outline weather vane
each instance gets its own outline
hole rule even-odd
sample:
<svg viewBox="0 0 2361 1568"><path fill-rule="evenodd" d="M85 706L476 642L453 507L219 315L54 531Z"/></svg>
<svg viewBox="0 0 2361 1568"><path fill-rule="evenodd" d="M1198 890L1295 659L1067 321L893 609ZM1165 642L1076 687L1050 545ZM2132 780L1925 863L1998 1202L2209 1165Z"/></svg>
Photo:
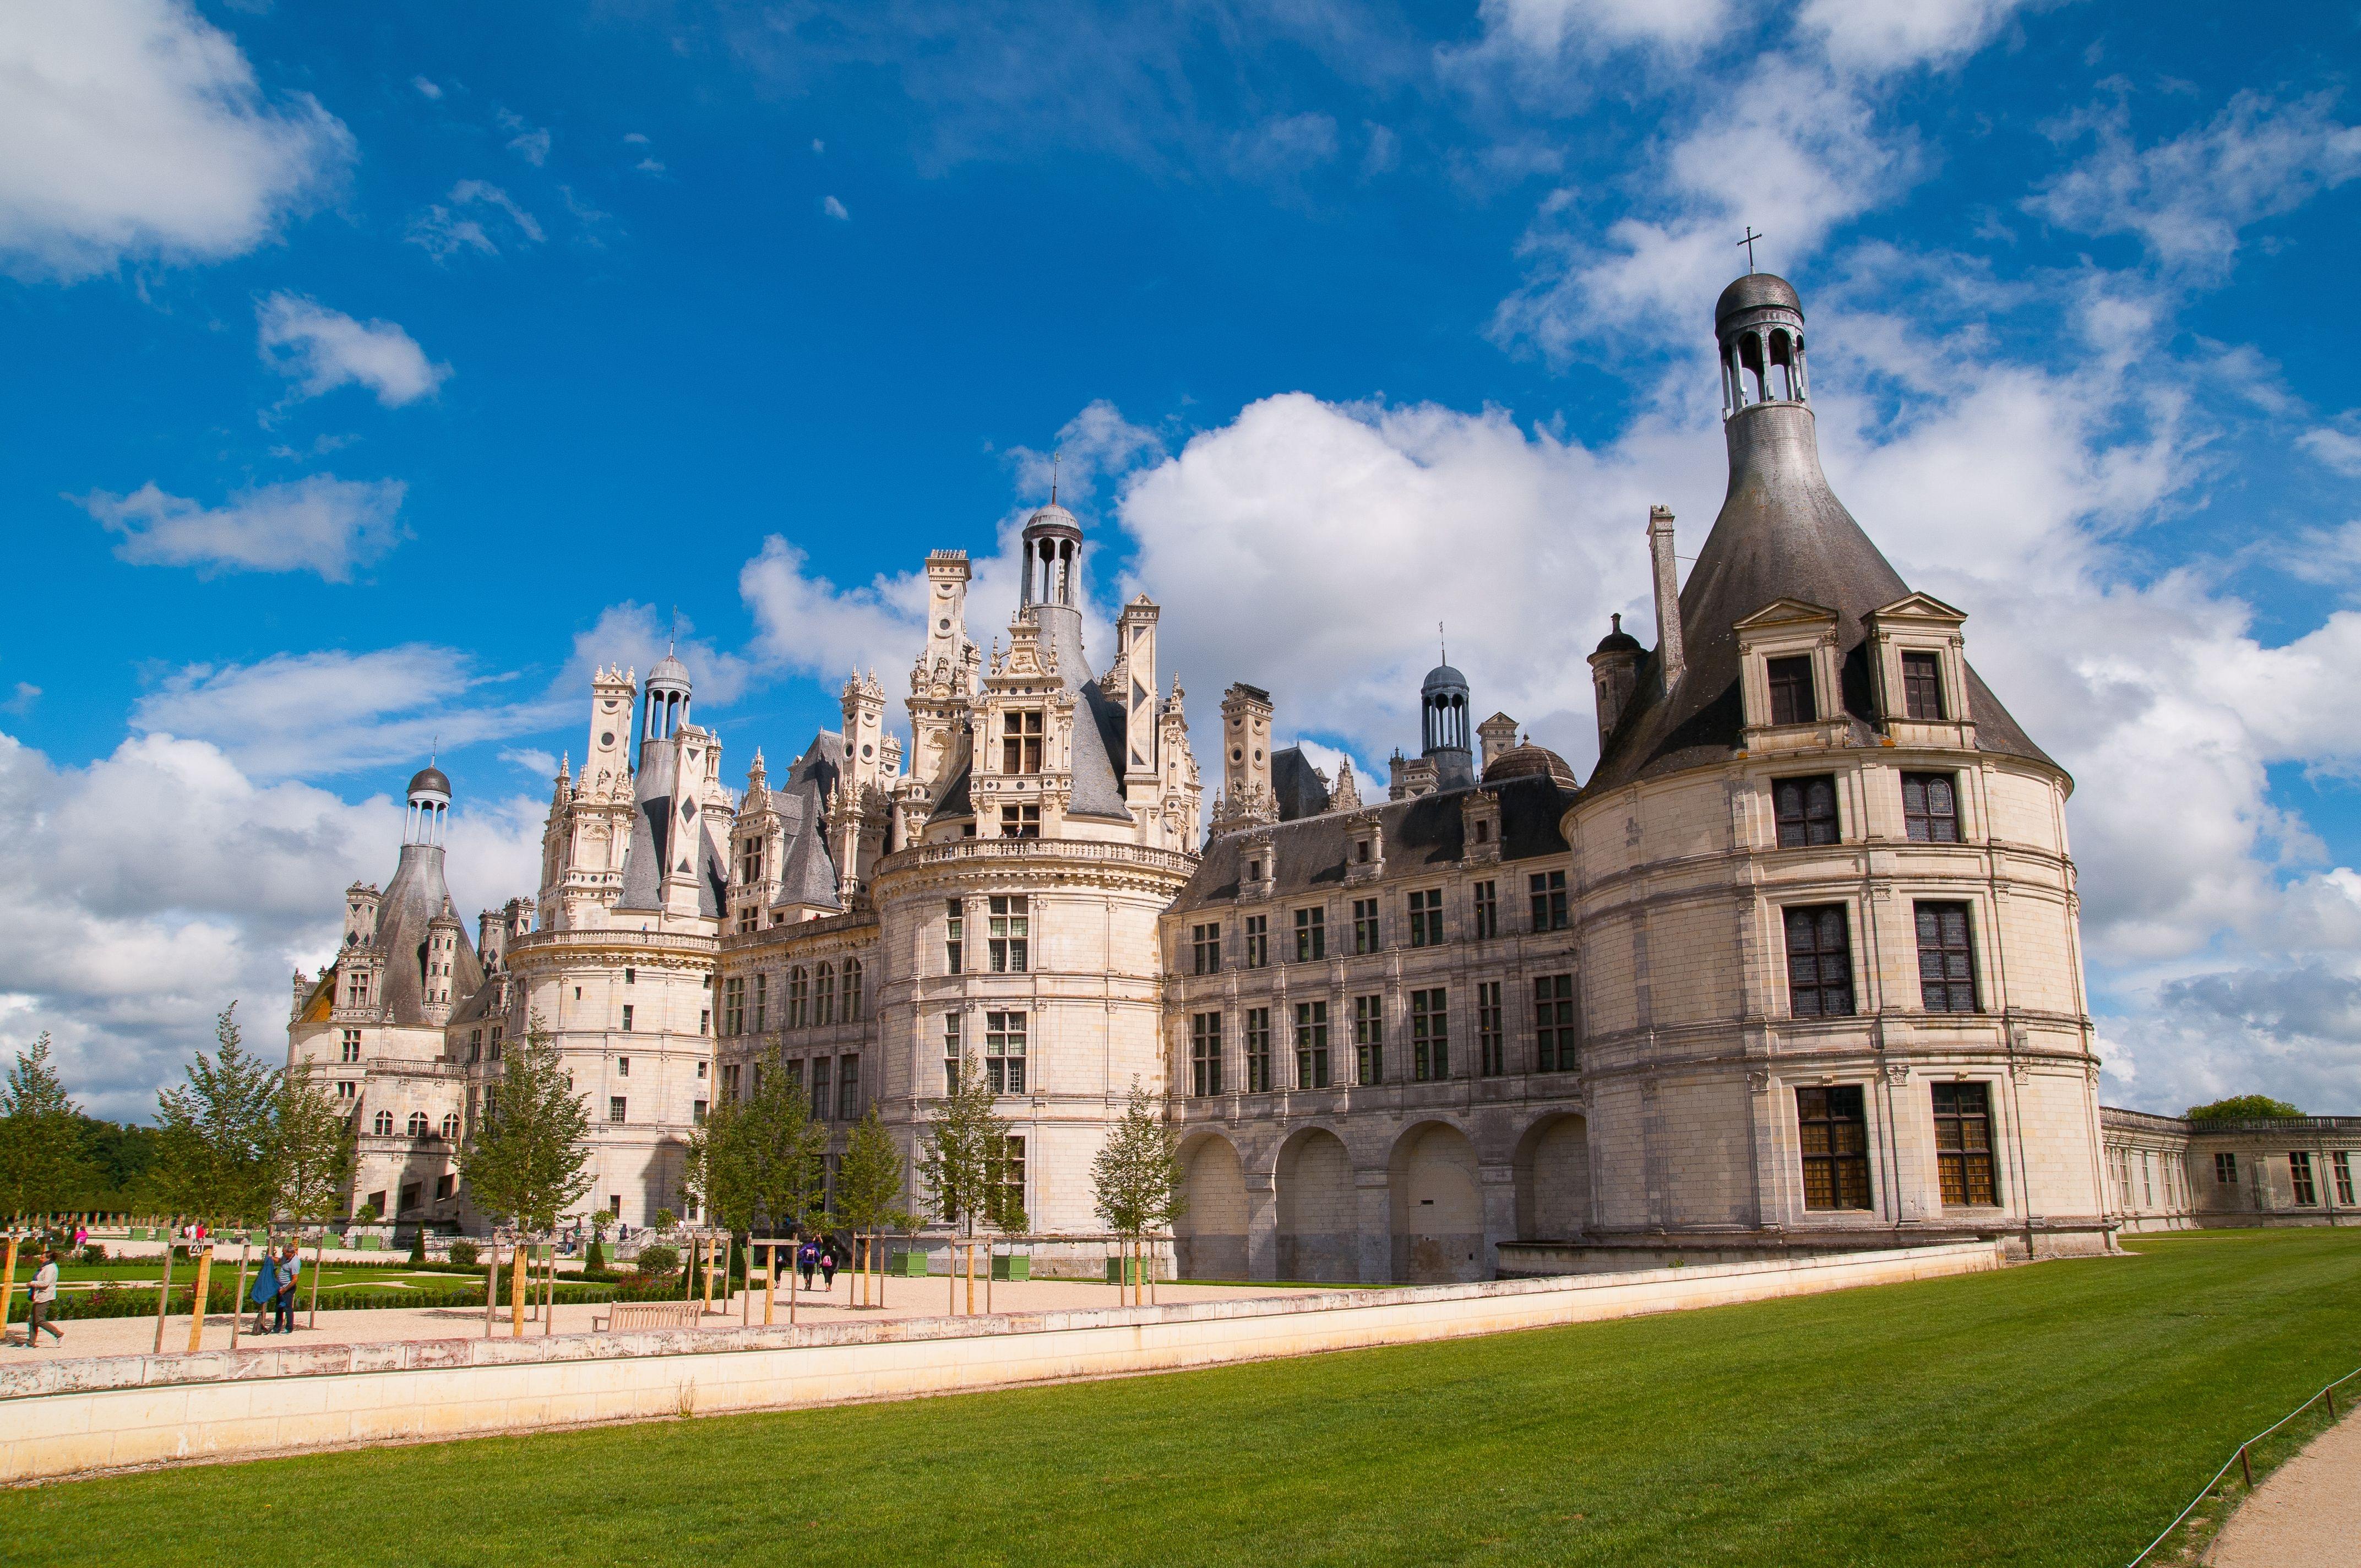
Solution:
<svg viewBox="0 0 2361 1568"><path fill-rule="evenodd" d="M1748 255L1748 269L1750 275L1756 270L1753 248L1755 242L1766 236L1755 231L1748 224L1745 237L1737 243L1746 248Z"/></svg>
<svg viewBox="0 0 2361 1568"><path fill-rule="evenodd" d="M1052 469L1052 484L1049 503L1055 505L1057 497L1059 466L1061 459L1061 451L1053 452Z"/></svg>

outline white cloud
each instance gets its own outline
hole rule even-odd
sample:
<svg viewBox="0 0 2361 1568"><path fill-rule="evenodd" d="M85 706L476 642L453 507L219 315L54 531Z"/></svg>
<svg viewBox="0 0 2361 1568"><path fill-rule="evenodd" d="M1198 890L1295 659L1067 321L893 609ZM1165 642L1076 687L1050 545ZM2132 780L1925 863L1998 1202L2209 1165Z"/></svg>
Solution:
<svg viewBox="0 0 2361 1568"><path fill-rule="evenodd" d="M506 748L498 752L500 760L509 762L538 779L554 779L559 765L559 758L548 751L533 748Z"/></svg>
<svg viewBox="0 0 2361 1568"><path fill-rule="evenodd" d="M258 347L266 363L299 382L298 394L313 398L348 383L367 386L385 407L399 406L434 394L450 373L450 366L431 362L418 344L399 324L376 319L366 323L300 296L280 291L258 304Z"/></svg>
<svg viewBox="0 0 2361 1568"><path fill-rule="evenodd" d="M155 1089L176 1079L192 1048L209 1048L212 1016L235 999L248 1045L269 1058L282 1051L291 970L323 962L336 947L345 884L360 878L383 883L391 872L401 835L400 806L381 794L355 804L302 783L258 784L214 745L162 734L134 738L87 768L62 767L13 738L0 733L0 806L17 828L0 839L0 1051L22 1048L42 1029L53 1031L67 1087L93 1113L137 1119L153 1115ZM467 914L535 887L542 802L529 796L478 803L463 788L453 813L448 874L456 902Z"/></svg>
<svg viewBox="0 0 2361 1568"><path fill-rule="evenodd" d="M125 260L211 261L246 253L271 238L285 217L320 199L339 182L355 154L351 133L307 93L268 101L237 44L181 0L121 0L106 5L16 5L0 33L0 267L19 277L72 280L105 271Z"/></svg>
<svg viewBox="0 0 2361 1568"><path fill-rule="evenodd" d="M927 588L922 572L877 576L868 587L840 590L827 578L805 575L806 552L779 535L771 535L740 574L740 591L757 621L755 651L767 663L828 682L854 670L900 671L923 643ZM972 615L969 632L983 641L983 630ZM981 608L991 602L976 595L970 601Z"/></svg>
<svg viewBox="0 0 2361 1568"><path fill-rule="evenodd" d="M2238 93L2212 121L2141 149L2133 144L2123 106L2079 117L2060 126L2061 136L2094 136L2097 149L2025 203L2026 209L2061 226L2086 234L2136 234L2150 255L2168 269L2202 280L2219 280L2235 261L2242 230L2263 219L2289 212L2323 190L2335 188L2361 173L2361 126L2346 125L2330 114L2334 95L2324 93L2287 103L2250 90Z"/></svg>
<svg viewBox="0 0 2361 1568"><path fill-rule="evenodd" d="M621 139L625 144L630 145L644 146L649 144L650 138L642 133L632 132L625 134Z"/></svg>
<svg viewBox="0 0 2361 1568"><path fill-rule="evenodd" d="M1303 113L1268 118L1233 136L1228 148L1232 170L1246 178L1280 184L1293 182L1334 160L1339 146L1336 122L1325 114Z"/></svg>
<svg viewBox="0 0 2361 1568"><path fill-rule="evenodd" d="M98 490L74 499L108 531L120 536L115 556L135 565L193 565L203 571L311 571L332 582L350 582L356 569L372 565L391 551L401 536L397 516L406 488L400 480L347 481L319 474L298 481L242 490L218 510L165 493L152 481L126 497Z"/></svg>
<svg viewBox="0 0 2361 1568"><path fill-rule="evenodd" d="M396 766L470 743L542 730L568 712L559 694L500 700L509 678L479 674L467 656L451 648L414 643L359 653L338 651L282 652L247 664L191 664L173 673L135 704L129 723L136 732L202 740L220 749L248 774L264 778L329 776L362 768Z"/></svg>
<svg viewBox="0 0 2361 1568"><path fill-rule="evenodd" d="M42 688L28 682L19 681L14 683L13 695L4 702L0 702L0 710L18 715L28 713L42 695Z"/></svg>
<svg viewBox="0 0 2361 1568"><path fill-rule="evenodd" d="M1729 27L1731 8L1727 0L1483 0L1478 11L1487 35L1510 49L1546 60L1567 51L1587 51L1634 45L1650 45L1686 53L1716 41Z"/></svg>
<svg viewBox="0 0 2361 1568"><path fill-rule="evenodd" d="M683 616L675 623L652 605L627 602L604 609L590 627L575 634L571 656L552 687L553 697L571 710L577 700L587 701L589 679L595 667L615 663L643 674L671 649L691 670L695 701L701 707L726 706L746 691L753 670L744 657L718 650L710 641L694 636L694 623Z"/></svg>
<svg viewBox="0 0 2361 1568"><path fill-rule="evenodd" d="M455 183L445 203L432 204L412 218L406 238L443 261L465 249L486 255L499 255L504 242L511 247L520 241L537 245L545 238L541 223L500 187L479 180L463 180Z"/></svg>
<svg viewBox="0 0 2361 1568"><path fill-rule="evenodd" d="M1095 499L1102 481L1121 477L1149 458L1164 455L1164 443L1153 432L1128 422L1115 404L1104 399L1093 400L1060 429L1053 449L1047 453L1020 445L1008 448L1007 455L1015 466L1018 494L1029 503L1048 499L1054 482L1058 496L1070 508L1084 507Z"/></svg>
<svg viewBox="0 0 2361 1568"><path fill-rule="evenodd" d="M825 216L842 221L849 221L849 213L843 203L834 195L825 197L822 206Z"/></svg>
<svg viewBox="0 0 2361 1568"><path fill-rule="evenodd" d="M811 151L816 155L823 154L825 150L825 142L816 137L811 143Z"/></svg>
<svg viewBox="0 0 2361 1568"><path fill-rule="evenodd" d="M1894 4L1889 0L1806 0L1797 17L1802 30L1817 36L1829 56L1840 65L1879 72L1919 64L1951 64L1982 48L2007 20L2026 6L2026 0L1911 0L1906 4Z"/></svg>
<svg viewBox="0 0 2361 1568"><path fill-rule="evenodd" d="M2345 429L2331 426L2321 426L2298 436L2298 444L2320 462L2338 473L2349 477L2361 477L2361 437Z"/></svg>
<svg viewBox="0 0 2361 1568"><path fill-rule="evenodd" d="M654 175L665 172L666 165L652 157L642 159L634 167L635 171Z"/></svg>
<svg viewBox="0 0 2361 1568"><path fill-rule="evenodd" d="M547 128L534 126L513 112L503 110L497 115L503 130L514 133L506 147L536 169L545 164L552 145L552 134Z"/></svg>
<svg viewBox="0 0 2361 1568"><path fill-rule="evenodd" d="M412 80L412 84L415 90L429 100L438 100L444 96L444 89L433 81L422 75L415 75Z"/></svg>

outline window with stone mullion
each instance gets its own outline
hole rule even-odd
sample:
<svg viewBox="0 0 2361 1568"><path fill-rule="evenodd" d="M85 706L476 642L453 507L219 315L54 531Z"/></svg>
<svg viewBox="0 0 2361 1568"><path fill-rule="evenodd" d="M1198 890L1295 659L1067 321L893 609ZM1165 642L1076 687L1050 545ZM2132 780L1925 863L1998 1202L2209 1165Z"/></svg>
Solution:
<svg viewBox="0 0 2361 1568"><path fill-rule="evenodd" d="M1383 997L1375 995L1354 998L1354 1033L1356 1060L1356 1083L1366 1086L1380 1083L1383 1078Z"/></svg>
<svg viewBox="0 0 2361 1568"><path fill-rule="evenodd" d="M1797 1089L1797 1112L1806 1210L1866 1210L1872 1207L1863 1091L1858 1084Z"/></svg>
<svg viewBox="0 0 2361 1568"><path fill-rule="evenodd" d="M1950 843L1960 842L1955 775L1947 773L1906 773L1901 776L1906 838L1912 841Z"/></svg>
<svg viewBox="0 0 2361 1568"><path fill-rule="evenodd" d="M994 1094L1020 1094L1025 1093L1027 1015L1024 1012L987 1012L984 1068L987 1081Z"/></svg>
<svg viewBox="0 0 2361 1568"><path fill-rule="evenodd" d="M1191 1021L1191 1059L1193 1093L1198 1097L1216 1096L1222 1092L1222 1017L1218 1012L1195 1014Z"/></svg>
<svg viewBox="0 0 2361 1568"><path fill-rule="evenodd" d="M1946 1205L1993 1206L1998 1202L1991 1120L1989 1086L1983 1083L1938 1082L1931 1086L1941 1199Z"/></svg>
<svg viewBox="0 0 2361 1568"><path fill-rule="evenodd" d="M1920 902L1914 905L1923 1005L1929 1013L1972 1013L1978 1011L1976 977L1968 905L1955 902Z"/></svg>
<svg viewBox="0 0 2361 1568"><path fill-rule="evenodd" d="M1839 822L1833 778L1828 774L1775 780L1773 788L1778 847L1784 848L1832 845L1839 841Z"/></svg>
<svg viewBox="0 0 2361 1568"><path fill-rule="evenodd" d="M1446 992L1443 988L1412 991L1411 1001L1411 1025L1413 1077L1420 1081L1442 1080L1450 1077Z"/></svg>
<svg viewBox="0 0 2361 1568"><path fill-rule="evenodd" d="M1852 1016L1855 1008L1847 910L1841 905L1791 907L1784 912L1792 1017Z"/></svg>

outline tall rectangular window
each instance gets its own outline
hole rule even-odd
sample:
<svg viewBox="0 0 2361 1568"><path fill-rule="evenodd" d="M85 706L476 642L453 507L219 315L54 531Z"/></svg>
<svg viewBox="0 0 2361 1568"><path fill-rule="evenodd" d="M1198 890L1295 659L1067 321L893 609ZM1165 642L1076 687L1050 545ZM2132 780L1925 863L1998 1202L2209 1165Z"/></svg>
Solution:
<svg viewBox="0 0 2361 1568"><path fill-rule="evenodd" d="M1493 938L1499 935L1499 904L1496 882L1489 880L1476 882L1471 888L1471 927L1474 938L1479 940Z"/></svg>
<svg viewBox="0 0 2361 1568"><path fill-rule="evenodd" d="M1242 962L1246 969L1267 968L1269 962L1268 950L1268 916L1247 916L1244 921Z"/></svg>
<svg viewBox="0 0 2361 1568"><path fill-rule="evenodd" d="M799 1029L805 1026L808 1017L809 981L807 971L799 964L788 970L785 1025L789 1029Z"/></svg>
<svg viewBox="0 0 2361 1568"><path fill-rule="evenodd" d="M1191 1063L1193 1093L1200 1098L1222 1094L1222 1014L1218 1012L1193 1014L1191 1020Z"/></svg>
<svg viewBox="0 0 2361 1568"><path fill-rule="evenodd" d="M848 1054L839 1057L838 1117L842 1120L853 1120L859 1113L859 1055Z"/></svg>
<svg viewBox="0 0 2361 1568"><path fill-rule="evenodd" d="M1037 804L1004 805L1001 808L1001 837L1012 839L1038 839L1041 835L1040 806Z"/></svg>
<svg viewBox="0 0 2361 1568"><path fill-rule="evenodd" d="M1021 1094L1026 1091L1026 1049L1027 1014L1021 1012L991 1012L986 1014L985 1070L988 1082L994 1093Z"/></svg>
<svg viewBox="0 0 2361 1568"><path fill-rule="evenodd" d="M1193 972L1199 975L1212 974L1219 971L1221 958L1221 925L1216 922L1197 924L1192 927L1191 939Z"/></svg>
<svg viewBox="0 0 2361 1568"><path fill-rule="evenodd" d="M1863 1091L1859 1085L1797 1089L1796 1093L1804 1188L1806 1210L1865 1210L1872 1207Z"/></svg>
<svg viewBox="0 0 2361 1568"><path fill-rule="evenodd" d="M862 984L863 968L860 959L849 958L844 961L842 978L842 1015L846 1023L858 1023L862 1018Z"/></svg>
<svg viewBox="0 0 2361 1568"><path fill-rule="evenodd" d="M1356 1059L1356 1083L1366 1086L1380 1083L1383 1080L1383 997L1375 995L1354 998L1354 1034Z"/></svg>
<svg viewBox="0 0 2361 1568"><path fill-rule="evenodd" d="M829 961L818 965L813 1006L813 1023L818 1026L827 1026L834 1022L836 985L834 965Z"/></svg>
<svg viewBox="0 0 2361 1568"><path fill-rule="evenodd" d="M1571 1071L1578 1069L1573 975L1536 976L1533 986L1536 1035L1536 1071Z"/></svg>
<svg viewBox="0 0 2361 1568"><path fill-rule="evenodd" d="M2214 1157L2214 1172L2217 1185L2235 1185L2237 1179L2236 1158L2235 1153L2228 1151L2217 1151Z"/></svg>
<svg viewBox="0 0 2361 1568"><path fill-rule="evenodd" d="M831 1107L830 1087L831 1083L830 1058L825 1055L813 1058L810 1080L811 1114L815 1119L825 1120L829 1114Z"/></svg>
<svg viewBox="0 0 2361 1568"><path fill-rule="evenodd" d="M1926 652L1905 652L1901 655L1905 716L1910 720L1939 721L1946 718L1938 655Z"/></svg>
<svg viewBox="0 0 2361 1568"><path fill-rule="evenodd" d="M723 1099L734 1102L739 1098L741 1069L740 1064L726 1064L722 1067L720 1079Z"/></svg>
<svg viewBox="0 0 2361 1568"><path fill-rule="evenodd" d="M620 1029L625 1032L632 1032L634 1025L634 1008L632 1004L624 1004L621 1008Z"/></svg>
<svg viewBox="0 0 2361 1568"><path fill-rule="evenodd" d="M1026 1138L1020 1135L1011 1135L1003 1140L1001 1151L1001 1184L1011 1209L1022 1210L1025 1206L1027 1171Z"/></svg>
<svg viewBox="0 0 2361 1568"><path fill-rule="evenodd" d="M1566 929L1569 924L1565 872L1562 870L1529 875L1529 891L1531 901L1532 930L1536 933Z"/></svg>
<svg viewBox="0 0 2361 1568"><path fill-rule="evenodd" d="M1376 953L1380 949L1378 900L1372 898L1356 899L1352 902L1353 951L1356 956Z"/></svg>
<svg viewBox="0 0 2361 1568"><path fill-rule="evenodd" d="M609 1121L613 1124L620 1124L626 1122L627 1102L624 1096L610 1097Z"/></svg>
<svg viewBox="0 0 2361 1568"><path fill-rule="evenodd" d="M1327 1008L1325 1001L1300 1003L1296 1005L1297 1087L1307 1089L1331 1086Z"/></svg>
<svg viewBox="0 0 2361 1568"><path fill-rule="evenodd" d="M739 882L741 886L751 886L763 880L764 842L762 838L750 836L741 841L739 862Z"/></svg>
<svg viewBox="0 0 2361 1568"><path fill-rule="evenodd" d="M1836 844L1839 839L1839 827L1833 777L1826 775L1775 780L1773 786L1778 847L1785 848Z"/></svg>
<svg viewBox="0 0 2361 1568"><path fill-rule="evenodd" d="M1505 1029L1501 981L1478 981L1476 986L1478 1057L1478 1071L1481 1076L1499 1076L1505 1072Z"/></svg>
<svg viewBox="0 0 2361 1568"><path fill-rule="evenodd" d="M963 941L963 903L957 899L947 900L946 948L946 973L957 975L962 972Z"/></svg>
<svg viewBox="0 0 2361 1568"><path fill-rule="evenodd" d="M1914 905L1923 1004L1929 1013L1971 1013L1977 1011L1975 971L1968 907L1965 903L1920 902Z"/></svg>
<svg viewBox="0 0 2361 1568"><path fill-rule="evenodd" d="M2336 1202L2349 1206L2355 1202L2353 1173L2350 1154L2345 1151L2337 1151L2333 1157Z"/></svg>
<svg viewBox="0 0 2361 1568"><path fill-rule="evenodd" d="M1411 1026L1413 1077L1419 1081L1443 1080L1450 1077L1446 996L1445 989L1414 990L1411 996Z"/></svg>
<svg viewBox="0 0 2361 1568"><path fill-rule="evenodd" d="M1773 726L1810 722L1817 718L1811 660L1808 654L1769 659L1766 665Z"/></svg>
<svg viewBox="0 0 2361 1568"><path fill-rule="evenodd" d="M1938 1082L1931 1085L1941 1200L1946 1205L1991 1206L1998 1203L1991 1120L1989 1086L1982 1083Z"/></svg>
<svg viewBox="0 0 2361 1568"><path fill-rule="evenodd" d="M767 972L758 971L753 976L752 1014L753 1031L758 1034L764 1032L767 1027Z"/></svg>
<svg viewBox="0 0 2361 1568"><path fill-rule="evenodd" d="M1295 962L1315 961L1324 958L1324 909L1320 907L1295 910L1294 915L1295 938Z"/></svg>
<svg viewBox="0 0 2361 1568"><path fill-rule="evenodd" d="M340 1062L345 1063L357 1063L361 1058L361 1031L357 1028L345 1028L340 1031Z"/></svg>
<svg viewBox="0 0 2361 1568"><path fill-rule="evenodd" d="M1847 911L1841 905L1787 908L1784 914L1792 1015L1798 1018L1850 1015L1855 1012Z"/></svg>
<svg viewBox="0 0 2361 1568"><path fill-rule="evenodd" d="M1044 716L1042 710L1010 710L1004 715L1004 740L1003 773L1038 773L1042 772Z"/></svg>
<svg viewBox="0 0 2361 1568"><path fill-rule="evenodd" d="M957 1011L945 1013L943 1021L944 1037L945 1093L955 1093L958 1088L963 1056L962 1014Z"/></svg>
<svg viewBox="0 0 2361 1568"><path fill-rule="evenodd" d="M992 972L1025 973L1028 967L1029 941L1028 899L1024 895L993 895L989 901L989 954Z"/></svg>
<svg viewBox="0 0 2361 1568"><path fill-rule="evenodd" d="M1244 1019L1244 1047L1246 1079L1246 1091L1250 1093L1268 1093L1272 1087L1271 1040L1270 1014L1268 1006L1246 1009Z"/></svg>
<svg viewBox="0 0 2361 1568"><path fill-rule="evenodd" d="M1906 838L1915 842L1960 843L1955 775L1948 773L1905 773L1901 776Z"/></svg>
<svg viewBox="0 0 2361 1568"><path fill-rule="evenodd" d="M1442 892L1438 889L1428 891L1411 891L1407 897L1409 942L1411 948L1439 947L1443 943Z"/></svg>
<svg viewBox="0 0 2361 1568"><path fill-rule="evenodd" d="M2312 1157L2309 1151L2290 1152L2290 1158L2293 1200L2297 1206L2315 1206L2318 1201Z"/></svg>

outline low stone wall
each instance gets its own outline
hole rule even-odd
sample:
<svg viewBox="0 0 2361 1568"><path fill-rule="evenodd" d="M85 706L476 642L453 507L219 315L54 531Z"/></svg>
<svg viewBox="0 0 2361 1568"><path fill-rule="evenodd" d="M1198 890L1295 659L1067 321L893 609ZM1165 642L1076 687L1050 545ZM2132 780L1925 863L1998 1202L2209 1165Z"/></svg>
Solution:
<svg viewBox="0 0 2361 1568"><path fill-rule="evenodd" d="M464 1339L16 1363L0 1368L0 1483L21 1483L181 1461L242 1459L353 1445L467 1437L595 1422L805 1407L1170 1370L1328 1351L1416 1343L1979 1272L2002 1266L2000 1248L1982 1242L1835 1256L1479 1284L1321 1291L1159 1307L522 1339Z"/></svg>

